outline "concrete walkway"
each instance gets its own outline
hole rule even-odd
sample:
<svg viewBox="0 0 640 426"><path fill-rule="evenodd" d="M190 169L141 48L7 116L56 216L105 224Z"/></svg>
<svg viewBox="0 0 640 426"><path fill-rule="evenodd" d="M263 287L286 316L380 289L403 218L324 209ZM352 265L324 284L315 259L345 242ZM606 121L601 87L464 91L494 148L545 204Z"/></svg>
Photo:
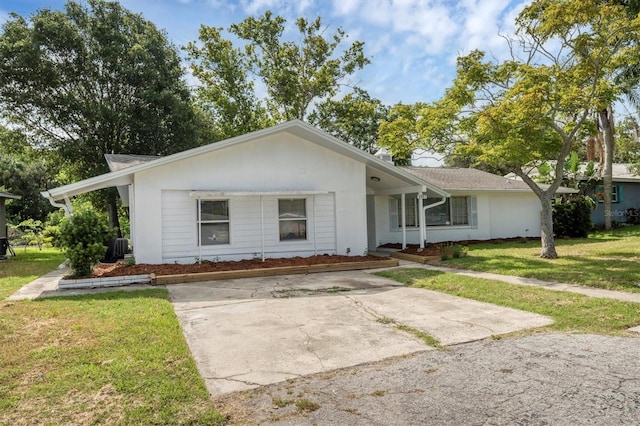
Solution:
<svg viewBox="0 0 640 426"><path fill-rule="evenodd" d="M432 270L461 275L485 279L501 281L513 284L536 287L541 287L548 290L569 292L576 293L592 297L614 299L622 301L640 303L640 293L634 293L602 289L578 285L546 281L536 279L474 271L424 264L420 264L408 261L401 260L399 268L418 268Z"/></svg>
<svg viewBox="0 0 640 426"><path fill-rule="evenodd" d="M121 291L133 291L153 288L157 288L150 285L140 284L117 287L111 287L88 289L58 289L58 281L71 272L69 268L61 265L57 269L46 274L27 284L5 299L10 301L23 300L31 300L52 297L58 297L82 295Z"/></svg>
<svg viewBox="0 0 640 426"><path fill-rule="evenodd" d="M640 293L633 293L595 288L571 284L546 281L536 279L459 269L418 263L401 260L399 268L420 268L486 279L501 281L513 284L545 288L549 290L571 292L593 297L613 299L623 301L640 303ZM58 281L71 270L63 266L37 279L26 285L7 298L7 300L19 300L98 293L112 291L122 291L155 288L149 285L134 285L97 289L75 290L58 290ZM385 268L365 271L371 273L394 268Z"/></svg>

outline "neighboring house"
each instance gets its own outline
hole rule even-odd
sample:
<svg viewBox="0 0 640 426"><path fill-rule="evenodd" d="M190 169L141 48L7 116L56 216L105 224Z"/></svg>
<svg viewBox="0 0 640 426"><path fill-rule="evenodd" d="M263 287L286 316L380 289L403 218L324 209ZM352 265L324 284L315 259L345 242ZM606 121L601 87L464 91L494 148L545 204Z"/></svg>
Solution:
<svg viewBox="0 0 640 426"><path fill-rule="evenodd" d="M307 256L317 254L362 255L382 244L390 242L412 243L467 239L481 239L539 235L539 204L532 191L515 182L477 170L400 168L349 145L299 120L295 120L272 127L165 157L108 155L107 159L112 172L43 192L53 205L71 210L70 197L108 187L118 187L124 205L130 209L131 243L137 263L193 263L199 259L222 260L274 257ZM430 210L425 223L418 211L422 205Z"/></svg>
<svg viewBox="0 0 640 426"><path fill-rule="evenodd" d="M615 163L612 169L613 181L612 206L611 217L613 222L626 222L628 219L626 215L627 209L640 209L640 176L629 171L629 164ZM597 201L597 206L593 211L591 217L594 225L600 227L604 226L605 222L605 214L603 202L603 185L596 185L595 188L586 194L589 195Z"/></svg>
<svg viewBox="0 0 640 426"><path fill-rule="evenodd" d="M627 209L640 209L640 176L629 171L631 165L624 163L614 163L612 169L613 182L612 203L612 211L608 214L611 214L613 222L628 222ZM589 196L597 203L591 214L592 224L598 227L603 227L605 223L605 214L603 202L603 190L600 165L596 164L595 178L599 180L599 184L593 185L588 185L584 194ZM584 174L588 164L581 164L578 173L577 179L584 184L595 177L587 178ZM539 175L536 169L532 169L528 175L535 179ZM504 177L514 180L521 181L515 174L511 173ZM553 166L553 162L548 163Z"/></svg>

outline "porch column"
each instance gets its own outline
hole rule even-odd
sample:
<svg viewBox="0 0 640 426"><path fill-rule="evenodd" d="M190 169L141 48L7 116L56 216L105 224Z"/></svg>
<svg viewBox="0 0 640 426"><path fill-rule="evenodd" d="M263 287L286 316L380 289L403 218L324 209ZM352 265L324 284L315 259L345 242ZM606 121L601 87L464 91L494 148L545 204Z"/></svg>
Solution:
<svg viewBox="0 0 640 426"><path fill-rule="evenodd" d="M405 210L406 206L405 194L404 191L401 195L401 218L402 240L402 250L406 249L406 214Z"/></svg>

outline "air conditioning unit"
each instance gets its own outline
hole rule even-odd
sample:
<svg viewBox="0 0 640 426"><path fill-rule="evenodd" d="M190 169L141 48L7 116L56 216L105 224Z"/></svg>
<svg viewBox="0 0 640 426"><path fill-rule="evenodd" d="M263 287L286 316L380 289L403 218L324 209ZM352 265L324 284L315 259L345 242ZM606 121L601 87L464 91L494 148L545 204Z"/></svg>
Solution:
<svg viewBox="0 0 640 426"><path fill-rule="evenodd" d="M123 259L126 253L127 254L129 250L128 242L128 239L124 238L117 238L115 242L114 252L114 256L118 259Z"/></svg>

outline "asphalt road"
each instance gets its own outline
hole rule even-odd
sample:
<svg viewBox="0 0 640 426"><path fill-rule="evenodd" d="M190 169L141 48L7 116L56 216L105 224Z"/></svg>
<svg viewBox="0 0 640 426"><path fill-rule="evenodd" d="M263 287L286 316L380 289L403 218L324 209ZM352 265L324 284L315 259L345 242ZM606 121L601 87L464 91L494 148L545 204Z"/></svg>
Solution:
<svg viewBox="0 0 640 426"><path fill-rule="evenodd" d="M612 337L575 334L538 334L498 340L486 340L454 346L444 351L429 351L281 382L248 391L229 394L216 400L217 405L231 416L232 424L302 425L640 425L640 338Z"/></svg>

